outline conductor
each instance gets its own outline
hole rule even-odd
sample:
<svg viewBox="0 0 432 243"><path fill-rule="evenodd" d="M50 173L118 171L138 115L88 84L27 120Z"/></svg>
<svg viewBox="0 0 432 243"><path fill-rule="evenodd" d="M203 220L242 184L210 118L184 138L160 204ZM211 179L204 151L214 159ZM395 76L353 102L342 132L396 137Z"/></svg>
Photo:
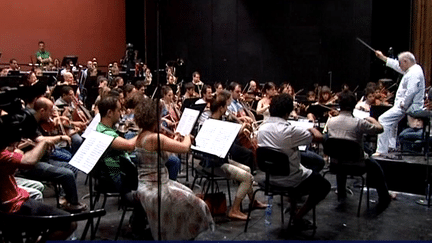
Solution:
<svg viewBox="0 0 432 243"><path fill-rule="evenodd" d="M377 50L375 53L378 58L386 62L386 66L390 67L403 75L401 81L397 90L393 107L381 115L378 119L379 123L384 127L384 132L378 135L377 149L373 156L388 157L389 148L395 149L396 147L397 126L399 121L405 116L407 112L414 112L423 109L425 89L425 81L423 71L420 65L416 64L415 56L410 52L403 52L398 55L398 60L392 59L384 56L382 52Z"/></svg>

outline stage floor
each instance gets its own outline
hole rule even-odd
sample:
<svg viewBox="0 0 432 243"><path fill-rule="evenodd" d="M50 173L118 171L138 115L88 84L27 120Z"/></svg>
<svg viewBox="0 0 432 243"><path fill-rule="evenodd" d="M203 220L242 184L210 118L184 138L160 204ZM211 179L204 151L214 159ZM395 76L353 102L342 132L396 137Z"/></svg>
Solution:
<svg viewBox="0 0 432 243"><path fill-rule="evenodd" d="M348 180L347 185L351 186L355 195L348 195L345 206L339 204L334 189L327 196L317 207L317 228L315 236L311 236L312 230L299 233L286 232L289 214L285 214L285 224L281 225L280 198L276 197L273 204L272 223L268 228L264 224L264 210L256 210L252 212L251 219L247 233L244 233L245 222L239 221L231 221L225 217L217 218L217 224L214 232L207 231L200 234L196 239L205 241L244 240L252 241L257 240L261 241L268 240L390 240L432 240L432 208L420 205L415 202L425 197L421 195L397 192L397 197L384 212L377 214L375 209L377 202L377 195L375 190L371 188L370 197L370 209L366 208L366 194L364 192L360 218L356 216L360 190L358 187L360 180ZM118 209L118 201L114 198L109 198L106 205L107 214L101 218L100 226L96 234L96 240L114 240L122 211ZM128 221L132 212L128 212L124 221L119 240L151 240L150 230L142 231L147 233L139 238L132 236ZM88 185L83 185L87 175L80 173L77 182L80 198L88 193ZM54 192L48 187L45 191L45 202L55 206ZM76 234L79 238L84 227L84 222L80 222ZM335 186L335 175L327 175L326 178ZM179 178L180 182L187 184L192 182L192 178L189 172L189 182L185 182L185 178ZM235 195L238 186L234 184L231 188L231 195ZM243 201L243 209L247 210L249 202L247 198ZM418 160L423 157L418 157L401 163L414 163L414 159ZM226 192L226 183L220 183L220 188ZM260 200L266 201L262 192L257 195ZM398 178L401 182L407 182L407 176ZM310 220L313 214L309 213L305 218ZM424 171L417 177L424 177L426 172ZM284 206L289 205L288 201L284 198ZM88 197L84 202L89 203ZM91 239L87 234L87 240ZM420 191L425 189L420 187ZM195 191L199 191L198 187Z"/></svg>

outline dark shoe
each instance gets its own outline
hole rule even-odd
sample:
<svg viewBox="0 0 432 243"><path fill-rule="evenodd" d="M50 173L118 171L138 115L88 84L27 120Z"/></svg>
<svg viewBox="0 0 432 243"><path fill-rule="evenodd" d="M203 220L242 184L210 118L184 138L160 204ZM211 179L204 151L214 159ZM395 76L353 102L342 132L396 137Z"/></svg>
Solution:
<svg viewBox="0 0 432 243"><path fill-rule="evenodd" d="M295 231L299 231L312 230L316 229L316 225L315 227L309 220L303 219L295 220L294 218L291 228Z"/></svg>
<svg viewBox="0 0 432 243"><path fill-rule="evenodd" d="M86 210L87 210L87 205L83 203L73 204L68 203L68 204L63 207L63 211L64 210L71 213L77 213L82 212Z"/></svg>

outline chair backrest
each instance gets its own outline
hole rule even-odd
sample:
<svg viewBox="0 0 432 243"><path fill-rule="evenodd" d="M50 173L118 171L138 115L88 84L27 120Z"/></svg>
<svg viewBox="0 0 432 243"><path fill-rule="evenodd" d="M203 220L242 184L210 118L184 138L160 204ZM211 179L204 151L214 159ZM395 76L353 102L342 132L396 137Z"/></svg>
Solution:
<svg viewBox="0 0 432 243"><path fill-rule="evenodd" d="M363 161L364 153L361 145L357 142L352 140L337 138L328 138L323 144L324 149L324 153L332 158L336 159L341 162L356 162Z"/></svg>
<svg viewBox="0 0 432 243"><path fill-rule="evenodd" d="M256 152L257 154L257 159L258 165L261 171L265 172L271 175L280 176L288 176L290 173L290 162L288 156L284 153L268 147L258 147Z"/></svg>
<svg viewBox="0 0 432 243"><path fill-rule="evenodd" d="M24 215L12 214L0 212L0 230L4 237L8 238L8 233L12 233L12 236L16 236L16 233L26 232L30 232L32 234L25 237L34 236L38 236L34 234L42 235L41 242L44 242L46 237L49 230L61 224L72 222L85 220L89 220L93 218L104 216L107 212L103 209L99 209L92 211L81 213L66 215L44 216L28 216ZM87 230L84 230L80 240L85 240ZM6 241L10 241L7 238ZM86 223L89 224L89 221Z"/></svg>

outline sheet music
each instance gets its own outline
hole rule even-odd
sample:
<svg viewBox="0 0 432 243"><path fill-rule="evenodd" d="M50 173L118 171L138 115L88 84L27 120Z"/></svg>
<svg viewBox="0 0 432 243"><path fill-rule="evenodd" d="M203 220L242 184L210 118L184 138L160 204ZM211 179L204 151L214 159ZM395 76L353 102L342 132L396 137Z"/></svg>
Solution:
<svg viewBox="0 0 432 243"><path fill-rule="evenodd" d="M83 143L70 161L69 164L82 171L87 174L90 172L99 160L102 155L110 145L114 138L114 137L94 131L91 131L87 136L87 137Z"/></svg>
<svg viewBox="0 0 432 243"><path fill-rule="evenodd" d="M200 110L189 109L191 108L185 108L182 114L181 118L177 127L176 132L178 132L183 136L189 135L191 132L195 123L198 118L200 112L198 111Z"/></svg>
<svg viewBox="0 0 432 243"><path fill-rule="evenodd" d="M308 128L312 128L314 127L314 123L312 122L307 121L309 120L303 120L295 121L289 120L289 123L294 126L301 127L308 129Z"/></svg>
<svg viewBox="0 0 432 243"><path fill-rule="evenodd" d="M99 112L92 120L90 124L88 125L86 129L82 135L82 137L87 138L87 137L92 131L96 131L96 128L99 123L101 119Z"/></svg>
<svg viewBox="0 0 432 243"><path fill-rule="evenodd" d="M192 149L196 150L210 154L215 155L221 158L225 158L241 127L240 124L217 120L211 119L207 119L204 123L195 140L196 142L196 146L192 146Z"/></svg>
<svg viewBox="0 0 432 243"><path fill-rule="evenodd" d="M357 110L359 109L354 109L353 112L353 116L357 118L363 119L367 117L370 117L370 113L365 111Z"/></svg>
<svg viewBox="0 0 432 243"><path fill-rule="evenodd" d="M289 121L293 126L302 127L306 129L311 128L313 128L314 124L313 122L309 122L309 120L305 119L300 120L300 119L297 121L293 121L289 120ZM307 147L307 145L302 145L297 148L301 151L306 151Z"/></svg>

